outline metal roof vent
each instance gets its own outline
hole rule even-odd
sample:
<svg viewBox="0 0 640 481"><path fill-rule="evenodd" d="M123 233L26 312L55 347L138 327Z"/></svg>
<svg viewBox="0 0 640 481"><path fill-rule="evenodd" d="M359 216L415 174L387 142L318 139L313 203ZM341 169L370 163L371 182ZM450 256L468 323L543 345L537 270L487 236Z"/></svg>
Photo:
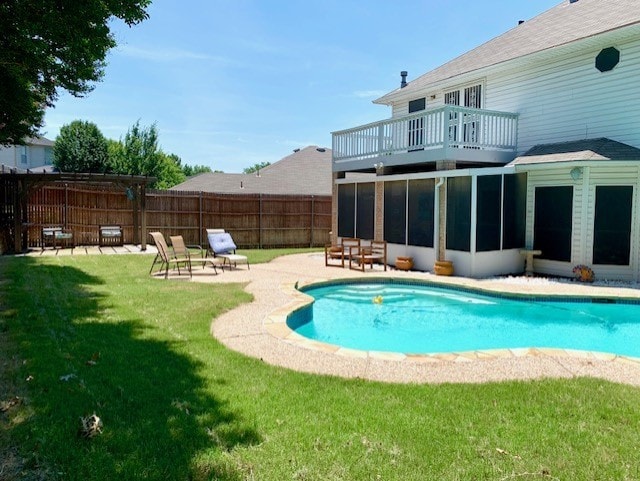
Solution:
<svg viewBox="0 0 640 481"><path fill-rule="evenodd" d="M403 88L407 86L407 83L406 78L408 74L408 72L406 71L401 71L401 83L400 87Z"/></svg>
<svg viewBox="0 0 640 481"><path fill-rule="evenodd" d="M569 0L569 3L572 4L578 2L578 0Z"/></svg>
<svg viewBox="0 0 640 481"><path fill-rule="evenodd" d="M326 150L325 148L316 148L317 151L322 153L323 152L327 151Z"/></svg>

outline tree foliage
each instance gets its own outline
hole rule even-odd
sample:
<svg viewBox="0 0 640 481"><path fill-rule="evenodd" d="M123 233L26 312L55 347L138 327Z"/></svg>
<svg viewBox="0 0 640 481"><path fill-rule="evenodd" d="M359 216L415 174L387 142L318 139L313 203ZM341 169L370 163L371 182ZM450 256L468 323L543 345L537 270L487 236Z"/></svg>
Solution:
<svg viewBox="0 0 640 481"><path fill-rule="evenodd" d="M0 5L0 99L0 144L20 143L27 137L34 136L42 125L45 108L53 106L61 88L76 96L82 96L92 90L95 82L99 81L104 73L106 53L117 44L110 28L112 18L122 19L129 26L135 25L148 17L146 9L152 0L1 0Z"/></svg>
<svg viewBox="0 0 640 481"><path fill-rule="evenodd" d="M204 165L197 165L193 166L189 165L183 165L182 170L186 177L189 177L203 173L209 173L213 170L209 167Z"/></svg>
<svg viewBox="0 0 640 481"><path fill-rule="evenodd" d="M242 173L248 174L258 172L262 169L270 165L271 165L271 163L266 161L258 163L257 163L250 167L245 168Z"/></svg>
<svg viewBox="0 0 640 481"><path fill-rule="evenodd" d="M54 145L53 152L54 157L53 164L58 170L65 172L98 172L102 173L110 171L108 145L107 140L96 125L87 121L76 120L62 127Z"/></svg>

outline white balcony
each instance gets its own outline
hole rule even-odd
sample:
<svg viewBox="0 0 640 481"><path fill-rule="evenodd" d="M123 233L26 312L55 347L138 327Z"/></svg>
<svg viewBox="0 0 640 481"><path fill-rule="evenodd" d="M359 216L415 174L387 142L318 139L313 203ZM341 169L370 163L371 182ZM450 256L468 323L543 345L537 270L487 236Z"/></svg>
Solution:
<svg viewBox="0 0 640 481"><path fill-rule="evenodd" d="M438 161L454 161L503 165L515 157L517 145L518 115L513 113L495 111L448 105L337 132L333 132L333 171L338 172L362 170L370 170L374 164L381 162L387 167L416 164L425 164Z"/></svg>

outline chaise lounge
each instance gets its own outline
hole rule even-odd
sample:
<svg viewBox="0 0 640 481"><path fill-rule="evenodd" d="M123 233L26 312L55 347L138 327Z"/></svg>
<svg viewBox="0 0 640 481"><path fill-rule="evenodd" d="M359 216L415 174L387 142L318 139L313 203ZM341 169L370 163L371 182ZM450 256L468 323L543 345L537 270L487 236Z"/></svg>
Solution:
<svg viewBox="0 0 640 481"><path fill-rule="evenodd" d="M237 264L246 264L249 271L250 267L248 259L245 255L236 254L236 246L230 234L221 229L207 229L207 236L209 244L209 248L207 252L207 257L210 253L215 258L222 259L222 265L223 271L225 266L237 268Z"/></svg>

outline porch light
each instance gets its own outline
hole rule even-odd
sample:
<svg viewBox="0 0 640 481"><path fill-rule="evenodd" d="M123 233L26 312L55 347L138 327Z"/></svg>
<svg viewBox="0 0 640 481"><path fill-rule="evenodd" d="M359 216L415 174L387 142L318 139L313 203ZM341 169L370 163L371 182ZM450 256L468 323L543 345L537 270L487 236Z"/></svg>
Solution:
<svg viewBox="0 0 640 481"><path fill-rule="evenodd" d="M575 181L579 180L582 176L583 172L583 168L581 167L575 167L571 169L570 174L571 178Z"/></svg>

